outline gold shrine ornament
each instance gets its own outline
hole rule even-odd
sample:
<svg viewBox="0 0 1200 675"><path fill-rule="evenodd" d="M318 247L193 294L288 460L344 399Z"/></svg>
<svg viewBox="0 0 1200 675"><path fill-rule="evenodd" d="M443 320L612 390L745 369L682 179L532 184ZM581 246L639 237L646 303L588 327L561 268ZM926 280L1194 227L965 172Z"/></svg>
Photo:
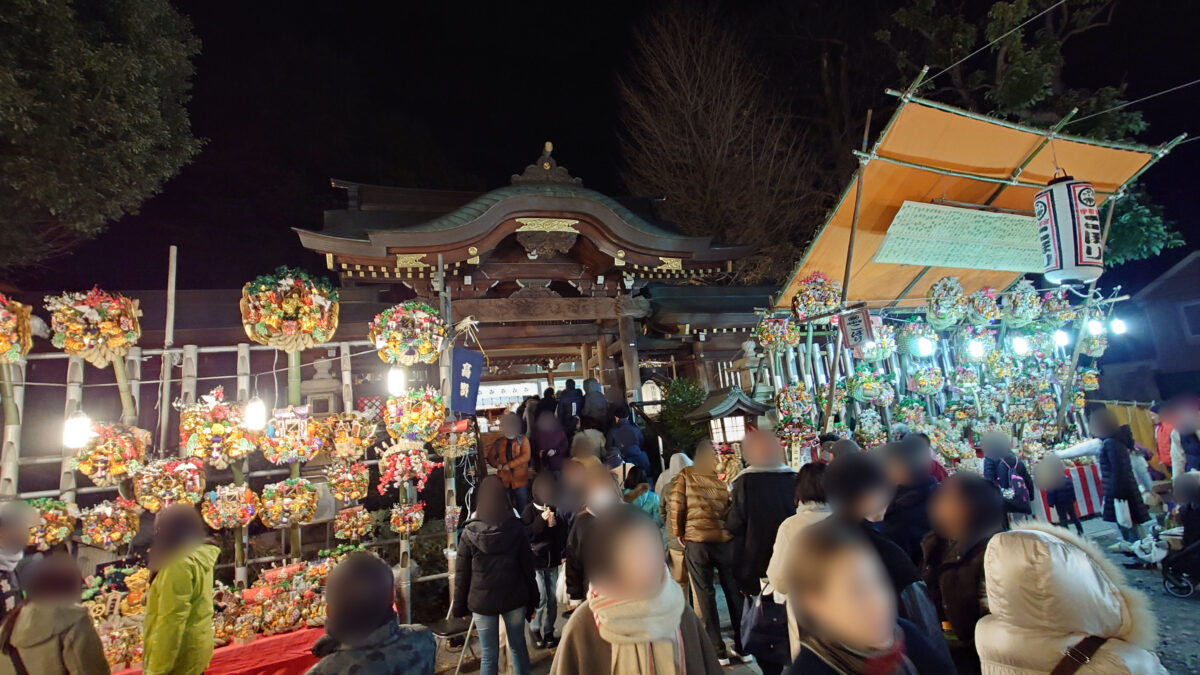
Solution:
<svg viewBox="0 0 1200 675"><path fill-rule="evenodd" d="M515 232L562 232L579 234L579 232L574 226L578 224L578 220L572 219L550 218L517 218L516 220L520 225Z"/></svg>

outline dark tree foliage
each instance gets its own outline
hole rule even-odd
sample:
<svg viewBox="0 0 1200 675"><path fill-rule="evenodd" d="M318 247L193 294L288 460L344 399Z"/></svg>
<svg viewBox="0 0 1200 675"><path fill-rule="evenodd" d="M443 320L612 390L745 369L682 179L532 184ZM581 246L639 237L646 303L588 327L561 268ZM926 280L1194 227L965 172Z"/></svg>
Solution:
<svg viewBox="0 0 1200 675"><path fill-rule="evenodd" d="M662 409L659 416L659 421L665 429L665 441L677 451L692 451L699 442L707 437L707 430L703 426L692 423L686 419L686 415L701 405L706 397L705 391L694 381L683 378L676 378L670 382L664 393Z"/></svg>
<svg viewBox="0 0 1200 675"><path fill-rule="evenodd" d="M102 232L108 223L136 210L199 151L201 142L192 136L186 108L194 69L191 59L200 49L188 20L162 0L5 0L0 11L0 273L26 268L69 251L75 245Z"/></svg>

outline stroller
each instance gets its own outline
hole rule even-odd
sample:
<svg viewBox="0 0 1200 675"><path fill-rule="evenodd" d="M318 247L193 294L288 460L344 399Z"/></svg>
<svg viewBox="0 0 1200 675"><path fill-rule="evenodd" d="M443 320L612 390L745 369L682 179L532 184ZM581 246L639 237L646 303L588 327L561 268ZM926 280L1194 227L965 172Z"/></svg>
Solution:
<svg viewBox="0 0 1200 675"><path fill-rule="evenodd" d="M1184 598L1191 596L1195 590L1195 586L1200 580L1200 540L1179 551L1169 553L1160 563L1163 579L1163 586L1167 593L1175 597Z"/></svg>

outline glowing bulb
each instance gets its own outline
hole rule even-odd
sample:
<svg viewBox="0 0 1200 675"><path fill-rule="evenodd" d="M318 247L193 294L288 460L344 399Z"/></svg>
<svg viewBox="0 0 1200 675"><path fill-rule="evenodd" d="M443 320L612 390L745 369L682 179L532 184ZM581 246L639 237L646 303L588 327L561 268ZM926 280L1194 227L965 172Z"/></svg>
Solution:
<svg viewBox="0 0 1200 675"><path fill-rule="evenodd" d="M1094 336L1101 335L1104 331L1104 326L1098 319L1090 319L1087 323L1087 328L1089 333Z"/></svg>
<svg viewBox="0 0 1200 675"><path fill-rule="evenodd" d="M1110 322L1110 327L1113 333L1119 335L1126 333L1127 329L1126 323L1121 318L1115 318Z"/></svg>
<svg viewBox="0 0 1200 675"><path fill-rule="evenodd" d="M70 449L78 449L84 447L93 436L91 421L89 417L81 411L75 411L65 421L63 427L63 445Z"/></svg>
<svg viewBox="0 0 1200 675"><path fill-rule="evenodd" d="M934 345L933 341L925 337L918 337L916 344L918 355L925 357L931 356L934 352Z"/></svg>
<svg viewBox="0 0 1200 675"><path fill-rule="evenodd" d="M876 343L873 341L869 341L863 344L865 350L874 350L876 347Z"/></svg>
<svg viewBox="0 0 1200 675"><path fill-rule="evenodd" d="M1028 340L1022 336L1015 336L1012 340L1011 344L1014 353L1019 356L1025 356L1030 350L1030 346Z"/></svg>
<svg viewBox="0 0 1200 675"><path fill-rule="evenodd" d="M1064 347L1068 344L1070 340L1068 334L1061 330L1056 330L1053 334L1053 341L1057 346Z"/></svg>
<svg viewBox="0 0 1200 675"><path fill-rule="evenodd" d="M260 397L255 396L248 402L243 415L243 422L245 427L253 431L259 431L265 428L267 424L267 410L265 404Z"/></svg>
<svg viewBox="0 0 1200 675"><path fill-rule="evenodd" d="M968 352L970 356L976 359L982 358L984 356L985 348L982 342L978 340L971 340L968 344Z"/></svg>
<svg viewBox="0 0 1200 675"><path fill-rule="evenodd" d="M387 389L390 395L396 397L403 395L406 388L406 377L403 369L398 366L392 366L389 370L387 376Z"/></svg>

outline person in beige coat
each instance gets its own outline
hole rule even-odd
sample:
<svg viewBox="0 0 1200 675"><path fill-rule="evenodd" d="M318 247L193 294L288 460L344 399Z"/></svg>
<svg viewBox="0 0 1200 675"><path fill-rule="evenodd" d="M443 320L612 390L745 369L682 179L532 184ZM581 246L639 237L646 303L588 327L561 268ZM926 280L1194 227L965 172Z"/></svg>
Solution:
<svg viewBox="0 0 1200 675"><path fill-rule="evenodd" d="M1028 521L1012 531L994 535L987 546L984 562L989 613L976 623L975 640L984 675L1022 675L1052 672L1069 650L1082 664L1074 672L1080 675L1157 675L1165 672L1153 650L1156 643L1156 621L1145 596L1128 585L1121 571L1092 543L1067 530L1044 523Z"/></svg>
<svg viewBox="0 0 1200 675"><path fill-rule="evenodd" d="M26 601L11 612L0 626L0 675L107 675L110 671L100 640L87 611L79 602L82 589L82 578L74 560L66 551L52 553L32 563L22 571L22 583L27 596Z"/></svg>
<svg viewBox="0 0 1200 675"><path fill-rule="evenodd" d="M813 462L805 465L799 471L795 488L796 513L783 521L777 532L772 555L766 572L768 580L787 605L788 581L791 575L793 541L806 528L830 516L830 509L827 503L822 483L826 464ZM790 652L793 656L800 648L800 636L794 613L789 606L787 614Z"/></svg>

